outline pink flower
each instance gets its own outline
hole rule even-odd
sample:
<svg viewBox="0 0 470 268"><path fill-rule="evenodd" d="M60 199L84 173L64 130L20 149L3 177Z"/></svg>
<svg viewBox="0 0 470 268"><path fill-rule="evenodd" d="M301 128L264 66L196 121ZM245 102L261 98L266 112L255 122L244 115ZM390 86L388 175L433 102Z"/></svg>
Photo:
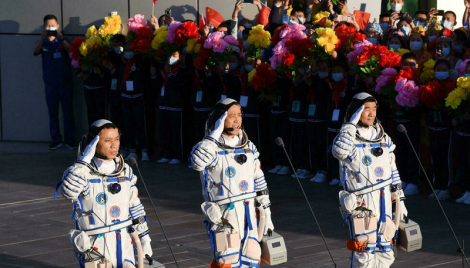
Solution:
<svg viewBox="0 0 470 268"><path fill-rule="evenodd" d="M174 21L172 22L171 22L168 28L168 33L165 39L170 43L174 43L174 40L176 35L176 31L177 29L182 23L178 21Z"/></svg>
<svg viewBox="0 0 470 268"><path fill-rule="evenodd" d="M147 23L145 19L144 20L144 15L138 14L137 14L136 15L128 20L128 30L131 31L136 32L137 34L138 29L147 25Z"/></svg>
<svg viewBox="0 0 470 268"><path fill-rule="evenodd" d="M465 60L463 63L462 62L459 66L457 70L458 70L458 74L460 78L461 77L465 75L465 69L467 64L470 60L470 59Z"/></svg>
<svg viewBox="0 0 470 268"><path fill-rule="evenodd" d="M377 84L375 88L375 92L380 93L378 94L382 93L382 88L388 84L389 80L390 77L396 75L398 72L393 68L387 68L383 70L382 75L379 76L376 81Z"/></svg>
<svg viewBox="0 0 470 268"><path fill-rule="evenodd" d="M385 68L382 73L382 75L391 76L396 75L398 73L396 69L392 68Z"/></svg>
<svg viewBox="0 0 470 268"><path fill-rule="evenodd" d="M231 35L229 35L225 37L224 40L228 43L232 45L238 46L238 40L234 37Z"/></svg>
<svg viewBox="0 0 470 268"><path fill-rule="evenodd" d="M209 48L213 48L220 43L220 41L226 42L222 40L225 34L222 32L214 32L210 34L209 35L205 41L204 44L204 48L211 49Z"/></svg>
<svg viewBox="0 0 470 268"><path fill-rule="evenodd" d="M366 40L363 41L358 43L353 46L353 51L349 52L347 55L348 60L350 61L354 61L358 55L362 53L364 49L365 45L366 46L373 44Z"/></svg>
<svg viewBox="0 0 470 268"><path fill-rule="evenodd" d="M280 38L285 39L291 39L295 37L300 38L298 39L303 39L307 38L306 33L305 35L304 31L306 28L304 25L300 24L293 24L295 25L291 25L283 30L280 34Z"/></svg>
<svg viewBox="0 0 470 268"><path fill-rule="evenodd" d="M277 55L281 55L285 53L287 50L287 48L285 46L285 42L283 39L281 42L277 43L275 47L273 49L273 54Z"/></svg>
<svg viewBox="0 0 470 268"><path fill-rule="evenodd" d="M419 100L417 93L418 93L419 87L415 85L414 81L410 80L407 81L406 79L401 79L396 83L395 90L399 92L396 98L396 102L400 105L404 107L408 107L412 108L416 106L418 104Z"/></svg>
<svg viewBox="0 0 470 268"><path fill-rule="evenodd" d="M75 68L80 68L79 62L78 58L77 60L73 59L71 63L74 69Z"/></svg>
<svg viewBox="0 0 470 268"><path fill-rule="evenodd" d="M213 48L214 52L222 53L227 48L228 44L228 43L221 39L222 40L220 40L215 44Z"/></svg>
<svg viewBox="0 0 470 268"><path fill-rule="evenodd" d="M282 63L282 58L283 54L276 55L276 54L274 55L269 59L271 63L271 68L275 70L278 64L281 63Z"/></svg>

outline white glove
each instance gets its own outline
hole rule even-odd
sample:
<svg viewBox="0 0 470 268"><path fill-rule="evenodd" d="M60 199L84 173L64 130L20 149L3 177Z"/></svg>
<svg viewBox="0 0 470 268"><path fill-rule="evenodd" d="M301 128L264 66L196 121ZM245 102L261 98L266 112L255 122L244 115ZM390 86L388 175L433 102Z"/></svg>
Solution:
<svg viewBox="0 0 470 268"><path fill-rule="evenodd" d="M151 246L151 240L149 236L150 235L146 235L140 239L142 247L144 257L145 259L145 255L150 255L148 256L152 257L153 253Z"/></svg>
<svg viewBox="0 0 470 268"><path fill-rule="evenodd" d="M264 235L266 235L269 228L272 231L274 231L274 226L271 219L271 213L270 208L266 208L265 210L264 208L265 216L265 222Z"/></svg>
<svg viewBox="0 0 470 268"><path fill-rule="evenodd" d="M408 216L408 212L405 206L404 201L400 201L400 220L403 220L404 219L404 215Z"/></svg>
<svg viewBox="0 0 470 268"><path fill-rule="evenodd" d="M216 158L216 154L214 150L210 148L212 144L215 144L211 141L205 140L194 147L192 152L191 155L191 162L195 165L191 165L198 169L196 170L201 170L213 163L215 158Z"/></svg>
<svg viewBox="0 0 470 268"><path fill-rule="evenodd" d="M350 123L351 123L355 125L359 122L361 115L364 109L364 105L363 105L351 116Z"/></svg>
<svg viewBox="0 0 470 268"><path fill-rule="evenodd" d="M224 128L225 119L226 119L228 113L226 112L216 121L214 129L210 135L209 136L217 140L219 139L223 132Z"/></svg>
<svg viewBox="0 0 470 268"><path fill-rule="evenodd" d="M79 158L79 160L84 161L82 162L90 163L94 156L96 151L96 146L99 141L99 136L97 135L84 150L84 155Z"/></svg>
<svg viewBox="0 0 470 268"><path fill-rule="evenodd" d="M65 197L69 199L76 200L81 193L86 189L87 189L88 181L76 175L72 172L68 172L62 180L61 191L64 196Z"/></svg>

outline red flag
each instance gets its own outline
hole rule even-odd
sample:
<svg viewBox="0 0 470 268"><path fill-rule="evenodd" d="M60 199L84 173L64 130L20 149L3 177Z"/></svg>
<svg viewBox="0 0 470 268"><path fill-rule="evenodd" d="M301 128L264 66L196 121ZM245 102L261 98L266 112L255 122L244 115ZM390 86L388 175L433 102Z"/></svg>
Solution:
<svg viewBox="0 0 470 268"><path fill-rule="evenodd" d="M354 13L355 18L358 25L361 29L363 31L365 30L369 22L370 16L371 18L371 14L366 12L355 10Z"/></svg>
<svg viewBox="0 0 470 268"><path fill-rule="evenodd" d="M213 26L217 29L218 27L224 20L223 16L215 10L211 8L207 7L206 8L206 18L208 22L212 22Z"/></svg>
<svg viewBox="0 0 470 268"><path fill-rule="evenodd" d="M265 6L263 6L263 7L260 11L257 19L255 24L257 25L260 24L264 25L265 27L268 25L269 21L269 16L271 11L272 10Z"/></svg>
<svg viewBox="0 0 470 268"><path fill-rule="evenodd" d="M157 1L158 0L153 0L153 4L155 5Z"/></svg>
<svg viewBox="0 0 470 268"><path fill-rule="evenodd" d="M206 23L205 24L205 20L201 12L200 14L199 27L199 31L204 32L204 27Z"/></svg>

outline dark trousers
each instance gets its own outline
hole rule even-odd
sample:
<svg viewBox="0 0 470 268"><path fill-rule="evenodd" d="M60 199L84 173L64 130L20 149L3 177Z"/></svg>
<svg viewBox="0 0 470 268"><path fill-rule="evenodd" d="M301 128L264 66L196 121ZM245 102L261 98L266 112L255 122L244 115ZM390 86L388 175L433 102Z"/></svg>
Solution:
<svg viewBox="0 0 470 268"><path fill-rule="evenodd" d="M452 183L462 185L462 191L466 191L470 190L470 136L464 136L459 134L454 131L454 145L456 156L457 168L455 177ZM466 134L469 135L469 133Z"/></svg>
<svg viewBox="0 0 470 268"><path fill-rule="evenodd" d="M315 172L325 171L327 170L326 161L327 153L328 149L327 138L328 135L326 122L314 123L308 121L307 126L309 144L309 148L310 164L313 170L317 171Z"/></svg>
<svg viewBox="0 0 470 268"><path fill-rule="evenodd" d="M277 137L281 137L283 140L285 145L285 149L289 152L290 139L289 120L288 113L286 112L284 113L276 114L270 113L270 119L269 117L270 125L270 138L272 142L272 151L273 161L275 165L279 165L288 166L289 163L283 150L281 147L276 145L274 141Z"/></svg>
<svg viewBox="0 0 470 268"><path fill-rule="evenodd" d="M162 158L183 160L183 144L182 135L183 131L182 126L182 111L172 111L168 110L160 109L159 122L159 129L161 141L163 148Z"/></svg>
<svg viewBox="0 0 470 268"><path fill-rule="evenodd" d="M433 173L434 175L434 185L435 189L440 190L444 190L448 189L448 184L450 180L452 180L452 162L451 154L452 138L452 134L450 129L440 130L436 131L428 128L429 132L429 139L431 152Z"/></svg>
<svg viewBox="0 0 470 268"><path fill-rule="evenodd" d="M394 151L396 158L396 163L400 176L401 180L408 183L418 184L419 180L420 168L419 162L414 153L405 134L397 130L397 125L402 124L407 129L409 137L413 146L420 157L421 124L418 120L414 120L407 122L399 123L394 120L393 123L394 136L395 140L396 148Z"/></svg>
<svg viewBox="0 0 470 268"><path fill-rule="evenodd" d="M193 113L194 119L194 128L195 132L194 133L196 140L196 142L201 142L204 137L206 133L205 132L205 125L211 111L195 111L194 109Z"/></svg>
<svg viewBox="0 0 470 268"><path fill-rule="evenodd" d="M107 91L105 87L97 89L90 89L84 88L84 94L85 102L87 107L88 123L90 125L96 121L102 119L107 119Z"/></svg>
<svg viewBox="0 0 470 268"><path fill-rule="evenodd" d="M307 134L307 122L291 122L291 147L290 156L293 164L296 169L300 168L303 169L309 169L310 165L309 160L309 155L308 146L309 142Z"/></svg>
<svg viewBox="0 0 470 268"><path fill-rule="evenodd" d="M73 91L70 86L58 85L45 83L45 92L48 109L50 129L50 134L53 142L62 142L62 137L60 132L59 113L59 102L61 104L64 120L64 141L67 143L75 143L75 130L73 108Z"/></svg>
<svg viewBox="0 0 470 268"><path fill-rule="evenodd" d="M143 96L135 98L129 98L121 97L122 112L124 124L125 143L130 150L130 152L136 152L137 147L136 140L136 136L140 149L146 151L148 147L148 142L147 138L145 112L144 100Z"/></svg>
<svg viewBox="0 0 470 268"><path fill-rule="evenodd" d="M258 151L261 152L261 148L259 130L259 118L251 117L243 117L243 121L244 129L247 135L249 140L256 146Z"/></svg>
<svg viewBox="0 0 470 268"><path fill-rule="evenodd" d="M328 158L327 156L328 173L329 177L333 179L335 178L341 180L339 172L339 160L336 159L333 155L331 151L331 149L333 142L335 138L339 133L340 132L336 132L330 131L328 129L328 142L327 140L328 148Z"/></svg>

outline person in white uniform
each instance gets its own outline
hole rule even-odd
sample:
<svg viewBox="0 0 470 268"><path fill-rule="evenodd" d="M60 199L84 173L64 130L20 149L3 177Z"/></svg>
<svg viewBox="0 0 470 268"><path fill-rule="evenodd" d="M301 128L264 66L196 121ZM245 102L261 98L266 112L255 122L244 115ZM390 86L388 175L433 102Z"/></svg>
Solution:
<svg viewBox="0 0 470 268"><path fill-rule="evenodd" d="M339 133L334 140L332 150L334 157L340 161L340 176L344 191L339 192L340 208L345 223L348 223L350 230L350 238L347 242L347 247L351 252L350 258L352 267L382 268L391 266L394 261L393 246L399 221L407 213L404 203L405 197L401 188L401 180L395 162L395 156L393 152L395 147L391 139L385 132L376 117L377 101L374 97L366 93L360 93L355 95L347 111L344 123ZM396 202L395 217L392 212L392 200Z"/></svg>
<svg viewBox="0 0 470 268"><path fill-rule="evenodd" d="M79 149L79 160L65 171L62 180L57 186L64 197L71 200L73 204L73 218L76 223L76 228L70 231L69 236L74 248L80 267L84 267L86 263L91 261L110 262L112 267L123 268L131 268L136 266L137 262L134 252L134 244L131 232L137 232L141 242L144 255L152 256L152 252L145 210L138 197L138 192L136 185L137 178L119 153L120 139L121 135L116 125L109 121L103 119L95 122L91 125L87 134L83 136Z"/></svg>
<svg viewBox="0 0 470 268"><path fill-rule="evenodd" d="M242 127L242 113L240 104L233 99L227 98L218 102L206 123L206 137L193 148L190 158L192 168L200 173L202 192L205 201L201 206L203 217L203 222L210 238L214 259L210 264L210 268L260 267L261 248L260 250L259 240L262 235L274 230L271 218L269 194L259 158L259 151L248 138ZM260 230L258 230L255 207L261 206L260 210ZM261 213L264 209L264 217ZM265 223L261 224L264 219Z"/></svg>

